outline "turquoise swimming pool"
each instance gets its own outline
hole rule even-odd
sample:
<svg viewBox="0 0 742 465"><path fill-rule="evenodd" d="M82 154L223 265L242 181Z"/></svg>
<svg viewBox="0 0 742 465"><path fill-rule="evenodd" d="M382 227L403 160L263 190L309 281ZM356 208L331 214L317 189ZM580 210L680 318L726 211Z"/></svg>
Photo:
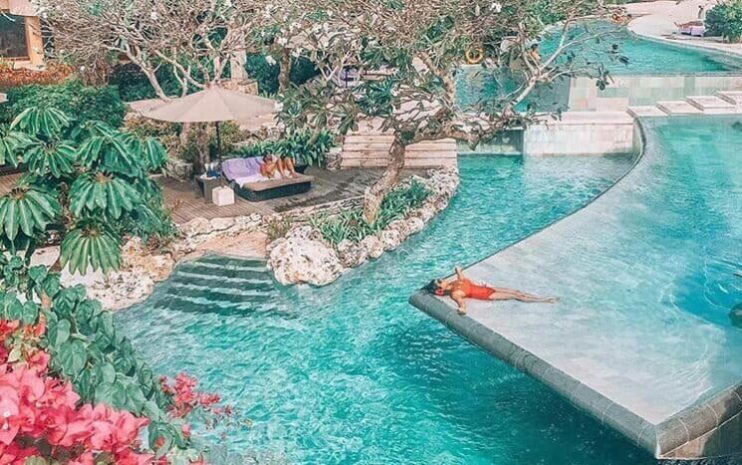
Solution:
<svg viewBox="0 0 742 465"><path fill-rule="evenodd" d="M632 105L653 105L656 101L682 99L688 95L707 95L726 88L711 78L742 73L742 58L717 52L641 38L627 29L604 23L592 23L585 29L575 27L574 39L598 32L605 35L598 41L587 41L572 48L579 69L590 69L593 75L599 64L603 65L614 79L605 91L598 93L601 97L626 98L630 96ZM518 73L484 70L478 66L464 68L457 78L457 90L460 103L465 107L481 102L495 101L517 88ZM569 110L577 102L573 100L588 98L590 88L595 89L594 82L589 82L586 88L575 89L574 78L564 78L536 89L521 107L532 106L539 111ZM540 53L546 59L556 49L560 35L545 35L540 43ZM621 82L621 77L649 76L669 78L665 83L651 82L634 82L638 89ZM682 78L684 84L680 85L670 78ZM621 62L618 57L627 57L628 63ZM614 44L618 47L616 53L611 53Z"/></svg>
<svg viewBox="0 0 742 465"><path fill-rule="evenodd" d="M433 276L448 274L454 265L480 260L583 206L625 173L633 163L630 157L586 158L462 157L460 163L462 182L459 194L445 212L400 249L350 273L328 288L275 288L258 269L238 261L212 257L180 267L173 278L145 303L115 316L156 371L171 375L184 370L199 377L205 389L217 391L254 425L250 429L204 432L208 438L236 452L257 456L266 463L319 464L503 464L638 465L655 463L653 459L622 437L583 414L546 387L475 348L407 304L408 297Z"/></svg>

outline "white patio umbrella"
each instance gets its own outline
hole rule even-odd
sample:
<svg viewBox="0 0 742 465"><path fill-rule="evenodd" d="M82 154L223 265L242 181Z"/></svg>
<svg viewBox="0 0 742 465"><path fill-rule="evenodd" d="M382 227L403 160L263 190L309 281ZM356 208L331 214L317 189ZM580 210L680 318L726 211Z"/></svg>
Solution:
<svg viewBox="0 0 742 465"><path fill-rule="evenodd" d="M226 121L238 121L273 114L276 110L276 101L270 99L217 87L213 87L172 101L144 112L143 116L152 119L175 123L215 123L217 134L217 152L221 160L221 141L219 123Z"/></svg>

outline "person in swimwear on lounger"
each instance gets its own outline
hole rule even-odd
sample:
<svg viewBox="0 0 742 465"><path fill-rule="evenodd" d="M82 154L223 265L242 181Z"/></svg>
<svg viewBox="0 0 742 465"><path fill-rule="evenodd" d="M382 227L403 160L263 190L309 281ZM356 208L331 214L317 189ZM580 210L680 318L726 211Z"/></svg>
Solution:
<svg viewBox="0 0 742 465"><path fill-rule="evenodd" d="M524 293L520 291L506 288L499 288L483 284L476 284L466 278L460 268L456 266L455 271L456 277L448 280L438 279L431 281L425 289L434 294L440 296L448 295L457 303L459 314L464 315L466 312L466 299L485 300L493 301L502 300L514 300L531 303L554 303L558 300L554 298L542 298Z"/></svg>

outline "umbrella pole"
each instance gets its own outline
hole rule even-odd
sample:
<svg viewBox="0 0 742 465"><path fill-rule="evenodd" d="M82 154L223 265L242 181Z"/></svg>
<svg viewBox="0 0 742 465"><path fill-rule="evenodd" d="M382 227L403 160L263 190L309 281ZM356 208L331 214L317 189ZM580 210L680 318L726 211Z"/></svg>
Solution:
<svg viewBox="0 0 742 465"><path fill-rule="evenodd" d="M219 163L221 166L222 159L221 142L220 127L220 123L216 121L216 126L217 146L217 154Z"/></svg>

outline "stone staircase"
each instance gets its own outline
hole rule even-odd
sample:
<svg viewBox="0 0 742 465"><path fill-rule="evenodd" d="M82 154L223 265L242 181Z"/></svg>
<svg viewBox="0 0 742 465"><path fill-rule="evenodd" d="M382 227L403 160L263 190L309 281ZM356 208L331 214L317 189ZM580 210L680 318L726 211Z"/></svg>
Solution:
<svg viewBox="0 0 742 465"><path fill-rule="evenodd" d="M189 312L248 313L259 311L273 310L275 301L278 295L275 284L266 266L265 261L239 259L215 255L207 255L196 260L185 262L177 266L169 280L157 289L147 304L153 307Z"/></svg>
<svg viewBox="0 0 742 465"><path fill-rule="evenodd" d="M705 115L732 114L742 114L742 91L720 91L716 95L708 96L692 96L688 97L684 100L670 101L660 101L654 106L637 106L629 107L628 113L635 118L644 117L658 117L672 115Z"/></svg>

